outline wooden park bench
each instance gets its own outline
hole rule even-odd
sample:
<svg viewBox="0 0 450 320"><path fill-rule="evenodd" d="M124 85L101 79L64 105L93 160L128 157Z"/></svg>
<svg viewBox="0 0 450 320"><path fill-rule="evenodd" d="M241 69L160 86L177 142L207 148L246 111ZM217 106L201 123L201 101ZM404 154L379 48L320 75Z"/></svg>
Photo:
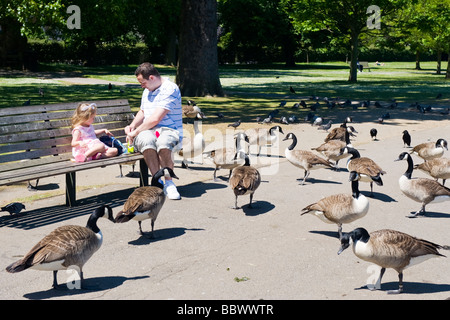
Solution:
<svg viewBox="0 0 450 320"><path fill-rule="evenodd" d="M363 67L363 70L366 69L370 70L368 71L371 72L370 68L372 68L369 65L368 61L359 61L359 65ZM349 61L348 63L350 67L351 62ZM359 68L358 69L359 71Z"/></svg>
<svg viewBox="0 0 450 320"><path fill-rule="evenodd" d="M26 106L6 108L0 108L0 186L9 185L17 183L36 180L47 177L65 174L66 190L66 206L76 206L76 172L94 168L123 164L128 162L139 161L140 173L140 186L148 185L148 168L141 153L125 154L111 158L96 160L80 163L72 162L71 131L71 118L79 102L71 103ZM86 103L94 102L98 106L94 127L107 128L121 143L125 142L124 127L130 123L134 117L127 99L118 100L90 101Z"/></svg>

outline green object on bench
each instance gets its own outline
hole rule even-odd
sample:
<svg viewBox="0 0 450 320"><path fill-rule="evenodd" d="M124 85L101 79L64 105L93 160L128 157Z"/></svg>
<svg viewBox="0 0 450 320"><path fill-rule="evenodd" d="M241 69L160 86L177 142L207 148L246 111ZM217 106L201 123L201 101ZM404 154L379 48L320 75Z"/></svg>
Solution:
<svg viewBox="0 0 450 320"><path fill-rule="evenodd" d="M66 206L76 206L76 172L78 171L135 161L140 161L140 186L148 186L148 169L141 153L125 154L111 158L78 163L72 161L71 132L71 118L79 102L43 105L34 105L18 107L0 108L0 186L6 185L64 174L66 175ZM130 123L134 117L127 99L92 101L96 103L98 107L94 127L107 128L120 142L125 142L124 127Z"/></svg>

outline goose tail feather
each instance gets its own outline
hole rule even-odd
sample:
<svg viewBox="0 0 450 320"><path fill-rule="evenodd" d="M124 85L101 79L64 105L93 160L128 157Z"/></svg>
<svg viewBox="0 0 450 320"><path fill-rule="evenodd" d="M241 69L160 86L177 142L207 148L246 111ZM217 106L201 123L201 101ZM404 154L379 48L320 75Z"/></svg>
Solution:
<svg viewBox="0 0 450 320"><path fill-rule="evenodd" d="M122 211L120 211L115 218L115 223L123 223L127 222L133 218L134 216L134 214L124 214L124 212Z"/></svg>

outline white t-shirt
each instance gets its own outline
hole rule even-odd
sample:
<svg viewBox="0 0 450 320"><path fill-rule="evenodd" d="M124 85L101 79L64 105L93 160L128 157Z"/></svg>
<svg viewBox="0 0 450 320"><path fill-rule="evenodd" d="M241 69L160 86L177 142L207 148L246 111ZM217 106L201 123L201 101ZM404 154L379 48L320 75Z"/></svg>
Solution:
<svg viewBox="0 0 450 320"><path fill-rule="evenodd" d="M182 117L181 94L178 86L167 78L164 78L161 86L154 91L144 90L142 96L140 109L144 112L145 119L153 114L156 108L162 108L170 111L160 122L155 128L166 127L178 130L180 134L180 142L183 136Z"/></svg>

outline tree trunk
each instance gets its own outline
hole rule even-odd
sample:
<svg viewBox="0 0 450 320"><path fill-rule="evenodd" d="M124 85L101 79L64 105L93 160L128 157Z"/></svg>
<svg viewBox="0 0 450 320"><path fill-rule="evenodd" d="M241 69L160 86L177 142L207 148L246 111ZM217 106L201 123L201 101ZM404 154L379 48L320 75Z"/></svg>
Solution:
<svg viewBox="0 0 450 320"><path fill-rule="evenodd" d="M351 44L351 58L350 69L350 73L348 81L351 82L357 82L357 70L358 52L358 48L359 34L355 33L352 33Z"/></svg>
<svg viewBox="0 0 450 320"><path fill-rule="evenodd" d="M444 79L450 80L450 50L448 53L448 60L446 74L446 78Z"/></svg>
<svg viewBox="0 0 450 320"><path fill-rule="evenodd" d="M420 54L419 50L416 50L416 65L415 69L417 70L421 70L420 63Z"/></svg>
<svg viewBox="0 0 450 320"><path fill-rule="evenodd" d="M223 96L223 90L220 82L218 64L217 41L217 0L182 0L181 21L181 26L179 44L179 56L176 81L181 91L182 95L194 97L195 96Z"/></svg>
<svg viewBox="0 0 450 320"><path fill-rule="evenodd" d="M440 75L441 73L441 67L442 53L441 49L438 49L437 56L437 64L436 71L437 75Z"/></svg>

